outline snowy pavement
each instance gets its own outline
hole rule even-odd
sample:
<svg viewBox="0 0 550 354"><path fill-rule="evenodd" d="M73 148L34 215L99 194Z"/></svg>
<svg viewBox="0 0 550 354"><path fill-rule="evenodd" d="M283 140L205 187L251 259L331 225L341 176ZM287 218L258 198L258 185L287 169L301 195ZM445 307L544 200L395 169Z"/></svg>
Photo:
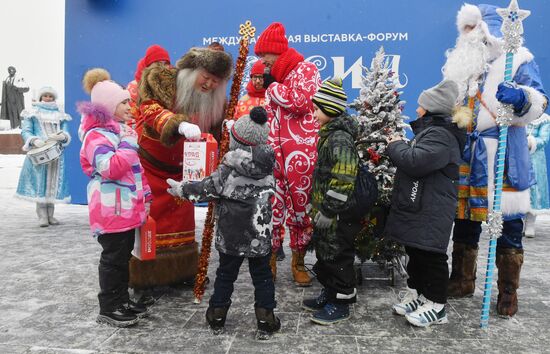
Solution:
<svg viewBox="0 0 550 354"><path fill-rule="evenodd" d="M210 353L409 353L413 352L496 353L550 353L550 274L548 270L550 216L541 217L537 225L537 239L525 239L525 259L519 292L519 313L511 320L500 319L495 315L496 287L495 281L489 331L478 330L487 239L483 240L479 258L477 288L473 298L449 301L448 310L449 324L425 329L415 328L407 324L404 318L391 314L390 306L405 283L401 278L395 287L391 287L378 266L369 262L363 266L363 276L377 280L365 279L359 288L358 303L353 306L352 319L330 327L315 325L309 321L309 314L300 309L301 299L318 294L319 284L315 282L313 288L297 289L291 279L289 249L286 260L278 263L279 269L276 285L277 310L283 325L281 332L266 343L254 340L255 324L253 305L253 289L246 264L242 267L227 320L225 335L213 336L205 323L204 315L211 288L210 284L202 304L195 305L191 289L166 289L152 309L153 315L133 328L119 329L97 324L95 320L98 311L97 296L98 287L97 270L100 246L89 234L86 205L62 205L57 208L56 215L62 223L59 227L38 228L34 204L13 198L23 157L19 155L0 155L0 214L3 220L0 232L0 353ZM201 233L206 208L197 208L197 235ZM218 256L214 250L209 275L213 279ZM315 258L309 253L305 263L313 264Z"/></svg>

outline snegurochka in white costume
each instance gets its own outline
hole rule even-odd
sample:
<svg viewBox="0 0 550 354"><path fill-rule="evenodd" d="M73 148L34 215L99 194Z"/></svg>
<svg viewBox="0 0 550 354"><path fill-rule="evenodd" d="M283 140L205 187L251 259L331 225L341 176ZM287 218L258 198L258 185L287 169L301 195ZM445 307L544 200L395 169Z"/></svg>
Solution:
<svg viewBox="0 0 550 354"><path fill-rule="evenodd" d="M514 55L512 71L512 81L504 82L505 53L501 30L502 20L493 5L475 5L464 4L458 13L457 24L459 35L455 47L447 52L447 61L443 69L445 78L453 80L459 84L460 97L464 99L465 109L460 113L473 115L468 142L464 151L464 164L460 167L459 202L453 234L452 272L448 289L450 297L472 296L475 290L476 262L482 222L487 220L488 210L492 209L494 194L495 162L499 130L495 120L499 103L513 105L514 115L508 130L504 181L501 206L504 221L502 235L497 242L496 264L498 269L498 288L497 313L502 316L512 316L518 311L516 290L519 286L520 269L523 263L523 248L522 244L523 218L530 209L529 189L535 182L528 147L526 125L540 117L546 108L548 101L533 54L526 47L520 47Z"/></svg>
<svg viewBox="0 0 550 354"><path fill-rule="evenodd" d="M22 168L16 193L16 197L35 202L40 226L45 227L59 224L58 220L53 217L55 203L70 203L70 197L68 183L65 170L64 153L61 153L60 157L50 162L34 166L29 157L26 157ZM67 122L71 120L71 116L62 111L56 102L57 93L52 87L42 87L38 94L39 101L34 103L31 109L22 111L21 134L24 142L23 151L27 152L34 149L43 147L47 141L59 142L64 149L71 141Z"/></svg>

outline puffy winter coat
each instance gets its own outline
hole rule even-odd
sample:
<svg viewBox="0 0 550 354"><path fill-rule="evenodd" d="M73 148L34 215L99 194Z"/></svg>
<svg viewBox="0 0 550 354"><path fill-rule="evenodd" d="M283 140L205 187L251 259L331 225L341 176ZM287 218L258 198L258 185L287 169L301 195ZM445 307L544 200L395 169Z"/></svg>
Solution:
<svg viewBox="0 0 550 354"><path fill-rule="evenodd" d="M333 119L320 129L317 149L318 155L313 176L313 183L311 201L313 208L311 213L312 217L319 211L334 220L331 226L325 229L314 228L314 242L317 253L322 259L330 259L330 255L336 255L339 245L336 233L337 224L336 217L343 218L348 218L348 212L356 205L353 195L358 168L359 160L354 141L358 133L358 125L349 115L343 115Z"/></svg>
<svg viewBox="0 0 550 354"><path fill-rule="evenodd" d="M216 235L215 242L217 250L223 253L236 256L251 257L259 257L268 255L271 251L272 225L272 211L271 200L274 193L275 186L273 174L274 153L271 147L267 145L259 145L247 151L239 149L228 152L216 170L200 182L186 184L182 185L182 197L194 201L209 201L217 198L215 213L216 223Z"/></svg>
<svg viewBox="0 0 550 354"><path fill-rule="evenodd" d="M403 141L398 141L388 145L387 152L391 160L397 168L395 179L390 212L385 230L386 234L394 240L404 245L433 252L446 253L457 206L457 192L459 173L459 165L461 161L461 155L466 139L466 133L451 122L451 117L428 114L410 125L416 135L410 144Z"/></svg>
<svg viewBox="0 0 550 354"><path fill-rule="evenodd" d="M84 173L92 179L88 184L87 191L90 225L94 237L103 234L121 232L137 228L143 224L146 218L145 203L152 200L150 189L145 179L138 155L137 135L132 129L115 121L111 114L102 107L91 103L81 103L78 107L79 111L83 116L79 131L82 142L80 153L80 162Z"/></svg>

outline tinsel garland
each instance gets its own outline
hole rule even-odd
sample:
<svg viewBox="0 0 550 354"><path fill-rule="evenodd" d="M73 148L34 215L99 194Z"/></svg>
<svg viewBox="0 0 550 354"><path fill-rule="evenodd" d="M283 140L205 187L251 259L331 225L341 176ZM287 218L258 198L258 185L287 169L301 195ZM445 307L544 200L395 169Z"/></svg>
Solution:
<svg viewBox="0 0 550 354"><path fill-rule="evenodd" d="M196 277L193 291L195 296L195 303L200 303L205 291L205 286L211 251L212 240L214 232L214 202L209 202L202 237L201 252L199 257L198 272ZM236 63L236 67L231 88L229 104L226 109L225 116L225 120L233 120L235 110L238 100L239 92L243 76L249 50L248 45L249 45L248 36L243 36L240 42L239 53ZM224 123L223 128L219 151L219 160L220 162L229 149L229 134ZM250 25L249 20L246 25Z"/></svg>

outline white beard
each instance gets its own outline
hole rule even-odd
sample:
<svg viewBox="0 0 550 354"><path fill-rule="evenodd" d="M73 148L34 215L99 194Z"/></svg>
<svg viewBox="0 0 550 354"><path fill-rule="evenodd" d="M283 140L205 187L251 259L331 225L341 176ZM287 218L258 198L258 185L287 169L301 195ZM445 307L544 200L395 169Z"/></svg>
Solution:
<svg viewBox="0 0 550 354"><path fill-rule="evenodd" d="M446 52L447 61L442 69L444 78L452 80L456 82L459 88L459 94L457 103L461 103L467 96L473 97L477 93L479 86L479 80L483 74L489 69L491 61L495 59L495 55L487 43L485 34L480 26L476 26L473 30L468 33L461 33L457 39L455 47Z"/></svg>
<svg viewBox="0 0 550 354"><path fill-rule="evenodd" d="M217 125L223 120L223 116L225 100L225 96L227 81L224 80L216 89L205 93L195 89L194 84L199 70L187 69L183 69L178 72L177 79L177 95L175 107L175 112L187 115L193 124L197 124L202 132L210 132L213 127Z"/></svg>

